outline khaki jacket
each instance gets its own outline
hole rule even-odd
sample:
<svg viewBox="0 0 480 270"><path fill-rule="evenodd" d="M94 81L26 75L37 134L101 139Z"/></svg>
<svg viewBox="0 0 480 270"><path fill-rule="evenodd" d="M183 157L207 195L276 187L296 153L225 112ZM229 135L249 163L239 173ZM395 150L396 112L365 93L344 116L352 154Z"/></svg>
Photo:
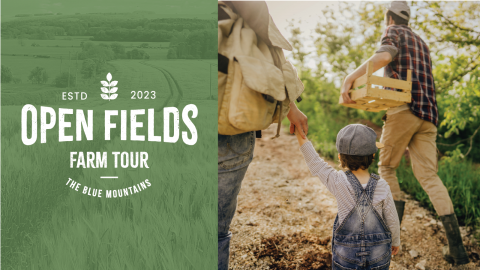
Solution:
<svg viewBox="0 0 480 270"><path fill-rule="evenodd" d="M290 101L298 99L304 88L295 68L284 56L283 49L292 50L290 43L283 37L270 16L265 2L219 2L218 42L219 62L218 85L219 94L218 111L219 134L228 135L233 135L267 128L272 123L278 123L288 114Z"/></svg>

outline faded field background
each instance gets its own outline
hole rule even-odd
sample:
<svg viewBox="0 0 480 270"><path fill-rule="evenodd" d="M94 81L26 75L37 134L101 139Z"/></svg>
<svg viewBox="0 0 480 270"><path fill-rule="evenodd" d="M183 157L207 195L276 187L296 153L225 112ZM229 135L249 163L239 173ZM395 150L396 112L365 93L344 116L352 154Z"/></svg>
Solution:
<svg viewBox="0 0 480 270"><path fill-rule="evenodd" d="M64 9L52 14L18 7L11 1L2 1L2 44L1 124L2 156L1 185L2 269L213 269L216 264L216 237L217 169L212 160L216 160L216 74L215 70L216 58L209 59L195 52L180 59L169 59L166 54L178 48L170 46L172 38L180 46L198 31L216 35L216 22L215 3L205 3L201 9L186 5L183 9L165 8L158 4L139 3L146 12L135 11L134 7L116 5L111 9L118 13L86 14L100 10L91 10L80 14L65 2ZM155 134L163 135L163 107L177 107L180 112L187 104L196 104L199 116L192 120L198 131L198 142L193 146L185 145L181 138L174 144L164 143L121 141L119 137L119 117L113 117L117 124L111 141L104 141L104 110L122 110L155 108ZM47 133L47 143L27 146L21 142L21 110L24 104L34 104L40 116L40 106L54 107L58 115L58 108L94 110L94 141L58 142L58 125ZM141 32L157 21L166 24L160 27L173 33L160 42L125 36L121 33L109 36L110 40L94 40L104 34L88 35L93 23L119 23L126 30L132 22L141 25L135 32ZM108 153L108 169L69 169L70 151L99 151ZM112 151L129 152L148 151L150 169L113 169ZM127 197L106 199L104 190L125 188L139 183L148 178L152 187ZM108 72L118 81L118 98L110 101L101 99L100 81L105 80ZM65 185L69 177L85 186L103 189L102 198L96 198L74 191ZM87 92L87 101L61 100L62 92ZM138 118L145 126L138 129L138 134L147 135L147 115ZM75 135L75 117L71 115L66 120L72 122L72 127L66 135ZM76 32L71 29L75 23L85 26ZM99 179L108 175L118 176L118 179ZM180 119L180 132L188 130ZM167 29L175 25L185 30ZM59 21L72 23L55 26ZM216 47L212 46L208 51L215 53ZM138 99L138 91L142 92L143 99ZM144 99L147 90L151 99ZM155 91L156 98L152 99L151 91ZM110 25L102 31L108 33Z"/></svg>

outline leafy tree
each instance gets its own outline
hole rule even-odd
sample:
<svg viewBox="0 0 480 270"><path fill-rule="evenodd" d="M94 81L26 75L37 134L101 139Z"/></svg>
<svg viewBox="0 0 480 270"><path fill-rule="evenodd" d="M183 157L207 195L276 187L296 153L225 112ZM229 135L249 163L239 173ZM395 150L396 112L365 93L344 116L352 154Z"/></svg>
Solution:
<svg viewBox="0 0 480 270"><path fill-rule="evenodd" d="M177 59L176 48L174 47L170 47L167 54L167 58L170 59Z"/></svg>
<svg viewBox="0 0 480 270"><path fill-rule="evenodd" d="M48 40L55 39L54 33L43 31L42 31L36 35L36 38L42 40Z"/></svg>
<svg viewBox="0 0 480 270"><path fill-rule="evenodd" d="M215 33L211 31L189 31L185 30L181 32L176 32L175 36L172 39L169 50L175 50L176 58L185 59L212 58L216 58L216 53L217 53L215 49L217 45L215 43ZM169 56L173 56L173 52L171 52Z"/></svg>
<svg viewBox="0 0 480 270"><path fill-rule="evenodd" d="M33 83L39 84L43 84L47 83L49 77L47 73L45 68L39 67L37 66L31 71L29 76L28 77L29 80Z"/></svg>
<svg viewBox="0 0 480 270"><path fill-rule="evenodd" d="M126 55L128 59L149 59L150 57L144 50L138 49L134 49L130 51L127 51Z"/></svg>
<svg viewBox="0 0 480 270"><path fill-rule="evenodd" d="M110 44L110 46L111 48L114 53L115 60L116 59L122 59L126 58L125 48L121 43L117 42Z"/></svg>
<svg viewBox="0 0 480 270"><path fill-rule="evenodd" d="M91 42L87 42L83 44L82 51L78 54L78 58L81 60L88 59L88 58L95 59L93 58L98 59L103 61L107 61L115 59L115 53L110 46L109 46L105 44L96 45Z"/></svg>
<svg viewBox="0 0 480 270"><path fill-rule="evenodd" d="M7 66L3 65L1 65L1 83L10 83L14 79L11 71Z"/></svg>
<svg viewBox="0 0 480 270"><path fill-rule="evenodd" d="M55 79L55 86L58 87L65 88L69 86L75 86L75 77L73 74L69 74L69 72L62 72L61 74L57 75L57 77Z"/></svg>
<svg viewBox="0 0 480 270"><path fill-rule="evenodd" d="M412 27L426 36L430 44L430 48L434 57L434 75L440 112L442 117L439 131L440 137L439 149L443 151L451 151L458 154L462 157L468 156L476 161L480 161L480 148L475 146L480 144L480 88L479 84L480 68L480 31L478 31L478 18L480 14L480 2L419 2L414 3L418 6L417 20L413 23ZM458 151L452 151L455 147Z"/></svg>
<svg viewBox="0 0 480 270"><path fill-rule="evenodd" d="M82 62L81 73L84 78L91 78L97 74L97 72L99 72L102 66L101 62L97 59L98 60L92 59L86 59Z"/></svg>
<svg viewBox="0 0 480 270"><path fill-rule="evenodd" d="M66 34L70 36L80 36L84 35L86 31L85 27L81 24L74 24L67 26L67 28L65 30Z"/></svg>

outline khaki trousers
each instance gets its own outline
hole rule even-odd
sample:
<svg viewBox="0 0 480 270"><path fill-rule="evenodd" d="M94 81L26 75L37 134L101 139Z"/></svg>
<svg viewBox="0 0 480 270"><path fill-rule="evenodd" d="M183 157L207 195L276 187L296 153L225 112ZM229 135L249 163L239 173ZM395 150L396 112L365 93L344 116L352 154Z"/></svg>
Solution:
<svg viewBox="0 0 480 270"><path fill-rule="evenodd" d="M385 145L380 151L379 173L381 177L387 181L390 187L394 200L400 200L404 199L402 195L396 174L396 170L399 165L406 148L408 145L413 172L415 176L429 197L438 215L442 216L454 213L453 205L446 188L437 174L438 169L436 141L437 133L437 128L433 123L421 119L416 116L409 110L405 110L397 113L388 115L383 127L382 137L379 141Z"/></svg>

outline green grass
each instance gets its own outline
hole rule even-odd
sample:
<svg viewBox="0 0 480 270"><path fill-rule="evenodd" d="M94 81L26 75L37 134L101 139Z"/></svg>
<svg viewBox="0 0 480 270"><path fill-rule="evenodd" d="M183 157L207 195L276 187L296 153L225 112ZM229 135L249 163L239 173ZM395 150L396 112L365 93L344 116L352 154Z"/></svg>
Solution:
<svg viewBox="0 0 480 270"><path fill-rule="evenodd" d="M453 204L455 213L461 225L474 226L480 226L480 168L476 167L471 161L465 160L457 160L445 158L439 161L438 168L438 175L447 189ZM415 177L411 166L403 156L401 162L396 172L400 187L403 191L412 196L415 200L419 201L421 205L435 213L435 210L427 194L423 189ZM378 156L377 154L372 165L369 169L372 172L378 173Z"/></svg>
<svg viewBox="0 0 480 270"><path fill-rule="evenodd" d="M438 175L442 180L448 191L453 203L456 216L462 225L480 225L480 170L475 168L470 161L459 161L441 160L439 163ZM426 193L414 176L411 167L403 159L397 171L397 175L401 189L410 194L424 206L434 212L433 206Z"/></svg>

